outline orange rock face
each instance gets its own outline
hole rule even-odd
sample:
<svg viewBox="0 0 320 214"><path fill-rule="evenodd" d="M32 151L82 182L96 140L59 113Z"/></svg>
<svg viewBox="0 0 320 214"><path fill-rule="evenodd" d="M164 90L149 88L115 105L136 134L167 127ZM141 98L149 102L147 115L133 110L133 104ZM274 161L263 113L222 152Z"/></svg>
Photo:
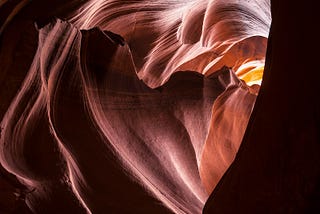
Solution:
<svg viewBox="0 0 320 214"><path fill-rule="evenodd" d="M268 117L257 123L258 134L263 128L263 121L268 121L276 111L263 100L268 115L264 117L260 106L259 115L250 119L260 89L273 102L284 103L289 90L281 88L274 89L269 85L286 84L285 77L296 83L294 77L280 73L260 87L264 70L270 72L273 61L265 64L271 18L269 0L165 0L124 1L116 0L81 1L76 0L67 2L59 1L42 3L37 1L1 1L0 6L0 106L1 123L0 156L1 170L0 187L5 189L0 195L0 200L15 208L5 207L3 212L62 213L120 213L202 213L206 202L210 214L212 195L233 193L231 187L237 187L238 181L227 177L228 187L218 183L224 175L234 177L238 173L245 177L239 165L235 174L225 173L234 162L242 142L251 136L247 129L250 124L256 122L255 118ZM279 36L274 40L280 57L288 53L285 37ZM250 151L243 164L254 162L252 156L254 149L245 147L244 151ZM310 133L306 131L296 137L316 136L317 131L310 126ZM261 153L262 160L259 169L265 169L269 160ZM275 33L287 26L278 19ZM275 70L295 69L289 63ZM280 105L279 110L284 116L287 111ZM286 164L280 161L285 170L290 171ZM277 180L270 171L271 182ZM239 180L242 185L250 178ZM274 151L266 146L268 154ZM227 188L224 193L218 188ZM239 192L245 192L241 185ZM271 126L270 137L274 133ZM278 63L278 58L271 58ZM256 150L262 152L261 146ZM257 145L260 141L255 138Z"/></svg>

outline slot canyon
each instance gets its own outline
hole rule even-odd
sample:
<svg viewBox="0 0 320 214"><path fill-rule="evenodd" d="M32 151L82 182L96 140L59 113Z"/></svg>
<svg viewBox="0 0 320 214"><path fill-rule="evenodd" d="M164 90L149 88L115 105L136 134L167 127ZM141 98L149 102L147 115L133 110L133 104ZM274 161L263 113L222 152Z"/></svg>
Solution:
<svg viewBox="0 0 320 214"><path fill-rule="evenodd" d="M314 1L264 0L8 0L0 0L0 214L62 214L66 213L119 214L201 214L256 214L283 214L320 213L320 71L316 64L320 57L319 10Z"/></svg>

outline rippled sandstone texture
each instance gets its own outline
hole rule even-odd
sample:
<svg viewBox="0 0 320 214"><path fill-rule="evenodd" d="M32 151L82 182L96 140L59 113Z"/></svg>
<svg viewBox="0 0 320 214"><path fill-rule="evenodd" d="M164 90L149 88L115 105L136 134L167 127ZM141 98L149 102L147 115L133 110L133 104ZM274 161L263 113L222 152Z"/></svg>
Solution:
<svg viewBox="0 0 320 214"><path fill-rule="evenodd" d="M272 26L268 44L266 71L257 103L254 108L264 65L271 18L269 1L132 1L95 1L44 2L32 1L2 1L0 5L1 39L0 65L1 133L0 145L1 179L1 196L0 211L10 213L199 213L207 213L293 213L310 212L317 209L319 198L319 154L319 107L316 94L318 87L315 81L319 75L305 62L314 61L315 55L306 55L308 48L300 39L309 36L307 20L318 20L307 3L298 10L298 5L282 2L272 4ZM314 78L300 78L306 68ZM309 16L292 16L298 12ZM253 113L247 129L247 124L253 108ZM315 48L317 40L310 40ZM298 31L295 25L304 26Z"/></svg>

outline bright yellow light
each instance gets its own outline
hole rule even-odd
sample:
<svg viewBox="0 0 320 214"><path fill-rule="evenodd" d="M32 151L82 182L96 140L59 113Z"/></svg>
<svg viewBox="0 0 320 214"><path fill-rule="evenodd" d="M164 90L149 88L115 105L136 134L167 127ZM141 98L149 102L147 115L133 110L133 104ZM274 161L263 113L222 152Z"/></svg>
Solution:
<svg viewBox="0 0 320 214"><path fill-rule="evenodd" d="M263 75L264 69L264 65L257 67L250 70L244 74L238 77L243 80L247 83L247 84L251 86L252 85L256 84L261 85L261 83Z"/></svg>

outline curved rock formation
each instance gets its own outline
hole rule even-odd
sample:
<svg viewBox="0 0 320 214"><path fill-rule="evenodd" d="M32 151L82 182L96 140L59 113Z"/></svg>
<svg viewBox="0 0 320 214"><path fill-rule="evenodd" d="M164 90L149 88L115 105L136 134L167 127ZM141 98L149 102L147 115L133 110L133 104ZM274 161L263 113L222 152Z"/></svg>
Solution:
<svg viewBox="0 0 320 214"><path fill-rule="evenodd" d="M289 20L280 18L273 4L273 23L268 48L266 72L256 107L255 101L260 89L271 20L269 0L165 0L122 1L118 0L74 1L0 1L0 88L1 137L0 142L0 188L5 189L0 194L0 212L11 213L202 213L231 213L248 211L247 207L252 206L253 211L261 213L264 206L270 202L270 209L276 210L280 202L274 203L273 196L288 204L278 211L292 211L295 206L284 199L284 190L292 189L293 196L288 198L293 201L303 198L296 210L303 211L313 208L318 200L316 180L318 175L315 167L303 168L304 164L317 165L317 143L310 144L306 153L310 155L311 161L304 161L305 156L297 152L301 142L316 142L318 134L317 122L319 106L312 104L314 118L301 116L289 120L290 115L299 113L303 109L288 96L289 90L283 88L285 78L296 84L296 79L286 72L278 72L287 68L294 73L296 68L277 60L288 52L285 41L286 33L281 35L282 29L293 30L285 25ZM305 188L299 183L301 176L289 178L295 171L290 163L298 163L298 169L305 169L311 180L305 194L298 194L295 188ZM288 126L289 121L297 125L304 117L309 131L302 125ZM297 144L274 144L279 139ZM271 104L276 102L282 115L288 116L282 117ZM289 162L293 154L298 154L296 161ZM297 106L286 114L289 104ZM271 121L278 119L278 125L270 126ZM270 135L266 138L261 131L266 129ZM269 159L274 151L278 158ZM274 172L270 166L279 163ZM291 90L301 95L303 90ZM253 205L248 202L257 196ZM305 88L315 89L301 82ZM305 103L313 98L304 98ZM271 178L268 183L263 178ZM289 130L291 134L283 136ZM237 206L228 206L234 202ZM283 155L286 148L290 150ZM249 121L253 109L254 113Z"/></svg>

